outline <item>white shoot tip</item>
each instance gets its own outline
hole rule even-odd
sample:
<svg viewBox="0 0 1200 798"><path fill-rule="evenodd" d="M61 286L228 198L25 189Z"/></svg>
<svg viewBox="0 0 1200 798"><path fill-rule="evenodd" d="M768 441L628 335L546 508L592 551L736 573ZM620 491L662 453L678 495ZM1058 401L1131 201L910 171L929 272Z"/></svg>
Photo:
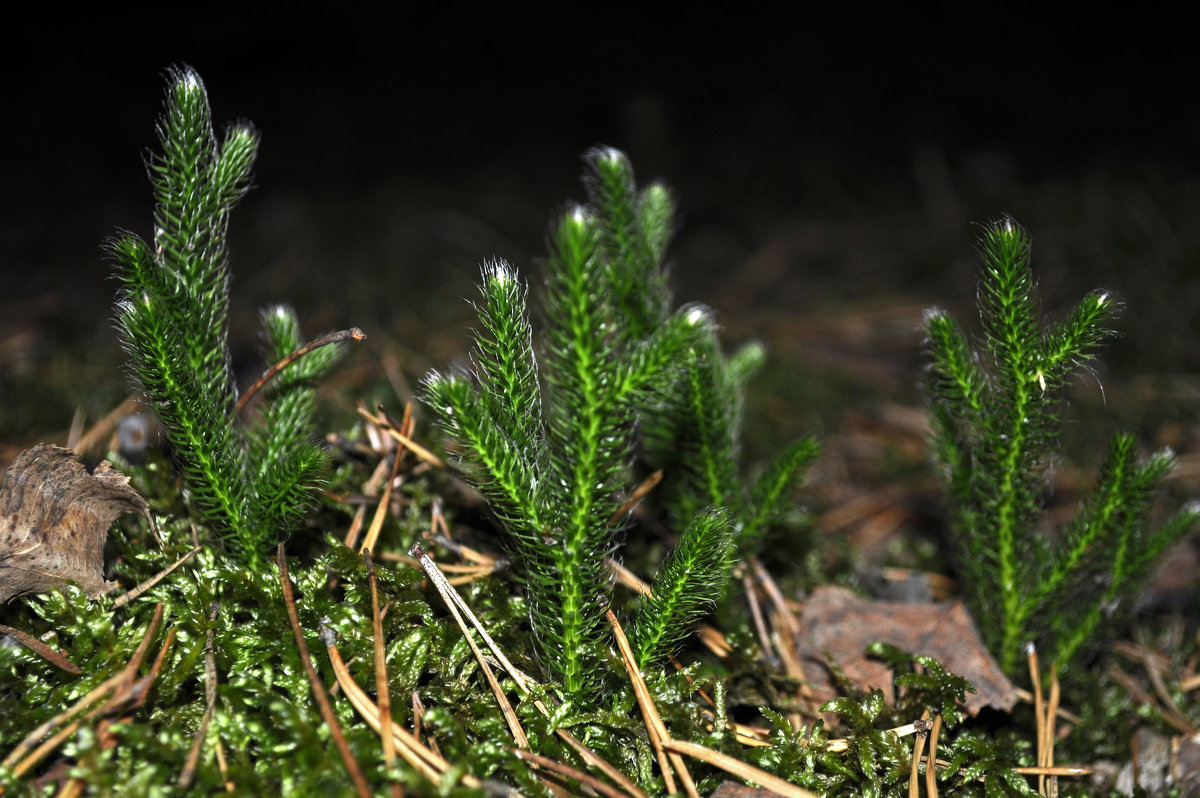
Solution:
<svg viewBox="0 0 1200 798"><path fill-rule="evenodd" d="M482 268L484 279L502 284L502 285L516 280L516 276L515 269L502 259L496 259L489 261L485 261Z"/></svg>
<svg viewBox="0 0 1200 798"><path fill-rule="evenodd" d="M202 90L200 79L196 72L188 68L181 73L179 81L181 88L190 93L193 93Z"/></svg>

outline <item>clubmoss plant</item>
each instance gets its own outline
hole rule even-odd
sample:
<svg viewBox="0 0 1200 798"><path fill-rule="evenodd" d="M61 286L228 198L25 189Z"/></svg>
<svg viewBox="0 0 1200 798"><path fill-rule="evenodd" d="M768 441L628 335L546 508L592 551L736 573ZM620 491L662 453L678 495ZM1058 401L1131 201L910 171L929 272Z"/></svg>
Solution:
<svg viewBox="0 0 1200 798"><path fill-rule="evenodd" d="M657 403L641 415L647 463L665 472L659 498L670 519L681 526L709 506L728 507L733 530L733 543L741 558L760 552L765 534L786 503L800 477L817 457L820 445L809 436L789 444L752 484L742 478L739 461L745 385L765 361L765 349L757 342L748 343L730 355L723 354L715 325L709 324L697 330L669 390L660 395Z"/></svg>
<svg viewBox="0 0 1200 798"><path fill-rule="evenodd" d="M1173 455L1165 449L1139 461L1133 436L1123 432L1113 437L1097 483L1073 519L1054 541L1044 533L1043 500L1058 441L1063 388L1110 334L1107 328L1119 309L1107 291L1089 293L1063 321L1045 325L1038 319L1038 299L1030 265L1030 238L1012 219L1003 218L984 229L980 248L983 264L978 292L983 338L975 349L955 322L939 309L927 313L929 366L927 384L931 413L933 454L945 483L952 519L960 580L987 642L1010 674L1020 673L1026 644L1035 644L1045 660L1066 668L1078 662L1108 625L1128 616L1134 595L1163 551L1188 532L1200 517L1200 509L1189 504L1156 528L1148 521L1155 489L1172 467Z"/></svg>
<svg viewBox="0 0 1200 798"><path fill-rule="evenodd" d="M229 213L247 190L259 139L252 126L242 123L232 125L219 145L213 131L207 94L199 76L187 67L169 71L164 113L157 128L162 151L148 157L148 167L156 200L153 246L134 234L122 234L109 244L122 285L116 306L117 322L134 376L161 419L186 483L189 506L239 558L256 565L280 536L292 529L312 502L314 490L325 467L325 454L314 442L312 383L339 358L338 346L315 348L294 362L268 385L267 406L249 426L242 426L227 337L230 276L226 241ZM298 323L292 310L280 304L262 312L264 335L269 364L282 360L302 345Z"/></svg>
<svg viewBox="0 0 1200 798"><path fill-rule="evenodd" d="M593 786L530 762L531 751L616 785L592 763L602 758L649 795L666 795L666 781L620 664L605 656L609 637L597 621L608 595L607 558L630 523L624 500L647 466L667 468L666 483L649 497L683 531L630 624L648 688L674 740L696 742L822 795L897 798L914 793L923 768L938 768L929 792L954 798L1033 795L1029 779L1012 768L1037 764L1030 729L1000 729L1001 716L963 718L964 681L928 658L877 645L870 650L896 672L894 702L840 681L840 695L822 708L841 717L839 728L796 727L782 713L797 685L762 656L747 623L724 629L732 650L716 676L699 661L679 670L644 666L671 650L719 591L734 556L753 552L781 498L816 450L810 440L791 446L753 487L738 477L737 448L741 388L762 349L722 354L710 312L696 305L673 311L662 263L673 211L665 188L637 190L626 159L609 149L588 154L589 205L569 211L551 233L542 354L535 351L524 286L505 264L485 265L473 370L428 377L426 394L459 448L466 474L487 495L520 560L527 591L514 591L502 576L472 579L463 596L495 638L522 654L530 615L548 671L575 692L561 704L540 684L526 696L504 683L530 745L522 751L465 637L421 591L421 573L402 566L373 568L333 535L289 565L293 598L282 595L281 571L263 562L263 544L296 521L321 456L311 443L312 382L337 355L331 348L295 355L301 339L294 314L280 307L264 310L268 360L290 362L270 380L251 423L240 423L225 340L227 285L224 233L228 211L243 191L256 141L247 127L214 144L199 78L185 69L171 74L161 154L150 161L159 203L154 246L127 235L114 243L124 285L118 312L135 371L168 425L195 518L229 541L248 567L234 567L216 546L192 553L189 517L178 508L179 483L158 459L128 469L134 485L158 510L164 546L146 545L144 529L118 522L109 533L113 577L125 586L143 583L186 554L192 558L123 607L70 586L0 606L3 623L47 643L72 662L0 640L0 790L22 795L85 789L98 794L344 794L348 766L329 743L338 726L372 793L442 796L586 794ZM1036 504L1053 443L1055 395L1101 339L1112 299L1095 294L1061 325L1037 326L1024 234L1004 221L985 236L984 341L977 354L943 313L930 317L936 439L961 529L986 533L962 582L978 599L1019 587L1020 635L1068 652L1120 598L1154 555L1196 519L1189 509L1154 531L1144 523L1151 491L1170 463L1165 452L1139 464L1130 436L1117 436L1096 490L1056 546L1035 537ZM287 618L293 610L319 676L329 685L334 645L350 679L379 696L377 655L386 667L396 728L411 697L415 729L451 766L441 777L387 756L379 735L352 707L348 689L332 696L334 726L318 710ZM1093 757L1101 735L1113 746L1134 714L1132 692L1099 684L1072 739ZM439 474L417 467L405 472L393 495L407 509L389 518L400 540L414 540L442 505ZM891 730L928 712L944 721L936 755ZM357 456L346 458L331 479L336 493L360 496L368 469ZM707 757L688 762L699 795L716 794L730 775ZM769 745L744 745L741 725L767 725ZM1190 633L1175 653L1178 676L1197 657ZM565 730L587 743L595 757L563 747ZM1079 628L1039 626L1051 608ZM608 677L604 704L580 692ZM1005 615L990 615L994 640L1003 640ZM387 458L384 447L354 447L371 458ZM1000 550L1017 559L1001 571Z"/></svg>
<svg viewBox="0 0 1200 798"><path fill-rule="evenodd" d="M699 468L711 479L677 504L685 530L654 583L654 596L640 601L632 636L638 660L644 664L671 651L719 593L733 562L738 532L759 527L816 449L811 442L771 472L760 512L746 519L735 499L733 467L743 368L730 369L719 351L710 311L694 304L673 311L663 258L675 215L669 192L657 184L638 191L628 159L612 148L597 148L586 155L589 204L569 209L551 231L544 303L544 349L540 359L535 352L524 286L506 263L490 263L483 268L482 301L471 372L431 373L425 380L426 400L460 450L462 466L473 484L488 498L508 537L530 597L531 617L544 664L571 695L591 684L593 648L605 640L600 628L611 582L608 566L626 522L620 507L633 486L633 467L639 451L638 425L654 425L658 451L683 444L685 434L695 431L718 439Z"/></svg>

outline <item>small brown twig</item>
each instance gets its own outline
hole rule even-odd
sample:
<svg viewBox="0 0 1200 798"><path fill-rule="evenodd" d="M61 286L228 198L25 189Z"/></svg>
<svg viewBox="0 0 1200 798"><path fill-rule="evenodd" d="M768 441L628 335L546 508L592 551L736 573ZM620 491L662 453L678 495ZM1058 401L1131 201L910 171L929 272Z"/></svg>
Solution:
<svg viewBox="0 0 1200 798"><path fill-rule="evenodd" d="M40 656L52 664L69 673L77 675L82 673L81 669L68 659L66 655L25 632L15 628L0 624L0 635L6 635Z"/></svg>
<svg viewBox="0 0 1200 798"><path fill-rule="evenodd" d="M612 515L609 519L608 524L616 524L620 519L633 510L636 505L655 487L661 482L664 473L662 469L658 469L639 484L626 500Z"/></svg>
<svg viewBox="0 0 1200 798"><path fill-rule="evenodd" d="M294 634L302 663L309 680L322 717L327 725L359 795L369 798L371 791L357 762L354 758L342 733L322 683L312 663L299 620L287 566L284 545L282 541L278 544L277 557L285 606Z"/></svg>
<svg viewBox="0 0 1200 798"><path fill-rule="evenodd" d="M749 572L743 575L743 587L754 628L758 637L760 647L770 658L775 660L774 664L778 664L778 660L774 655L772 646L753 577Z"/></svg>
<svg viewBox="0 0 1200 798"><path fill-rule="evenodd" d="M296 360L315 349L328 345L339 343L347 340L362 341L366 337L362 330L356 327L323 335L301 346L270 367L255 383L251 385L239 399L236 407L235 414L240 414L251 398L273 377Z"/></svg>
<svg viewBox="0 0 1200 798"><path fill-rule="evenodd" d="M917 734L913 744L913 750L911 760L908 790L909 798L919 798L920 785L919 778L919 766L922 758L922 754L926 741L926 736L921 734ZM922 718L928 718L929 713L925 712ZM928 767L932 765L932 761L926 766Z"/></svg>
<svg viewBox="0 0 1200 798"><path fill-rule="evenodd" d="M364 489L366 496L371 498L373 503L374 493L387 477L390 472L390 468L387 458L383 458L379 462L367 483ZM358 507L353 518L344 540L345 545L350 548L356 548L368 505L364 504Z"/></svg>
<svg viewBox="0 0 1200 798"><path fill-rule="evenodd" d="M360 553L373 551L380 534L390 506L393 486L395 483L401 458L398 451L393 458L389 477L384 485L383 493L379 501L369 529L360 549Z"/></svg>

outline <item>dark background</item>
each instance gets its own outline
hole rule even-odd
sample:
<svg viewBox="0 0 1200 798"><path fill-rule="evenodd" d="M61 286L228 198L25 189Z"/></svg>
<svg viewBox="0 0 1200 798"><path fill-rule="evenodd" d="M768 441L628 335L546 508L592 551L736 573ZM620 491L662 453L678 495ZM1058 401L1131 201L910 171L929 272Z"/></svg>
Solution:
<svg viewBox="0 0 1200 798"><path fill-rule="evenodd" d="M254 190L232 217L233 343L240 370L254 378L255 310L269 301L292 301L310 333L358 324L371 338L355 359L360 386L381 378L385 356L411 378L460 354L467 344L468 298L481 258L505 257L534 279L548 217L582 195L580 154L599 142L627 150L641 179L663 179L676 189L682 215L673 258L679 298L713 304L732 342L756 335L771 345L773 370L758 389L783 428L835 430L848 406L917 405L921 309L944 304L970 325L974 290L973 224L1008 212L1031 230L1047 310L1063 310L1084 291L1103 285L1126 300L1121 339L1111 350L1085 394L1142 423L1149 438L1189 447L1200 346L1200 158L1200 94L1190 25L1150 13L1108 18L988 4L895 11L793 7L790 16L601 6L556 8L537 18L510 8L370 11L341 6L298 18L248 12L243 17L50 19L23 27L7 54L3 135L6 171L0 209L0 463L36 439L61 439L77 407L94 419L128 392L109 315L114 285L100 244L119 227L150 236L152 205L140 158L153 141L166 66L187 62L205 78L217 123L249 118L263 134Z"/></svg>

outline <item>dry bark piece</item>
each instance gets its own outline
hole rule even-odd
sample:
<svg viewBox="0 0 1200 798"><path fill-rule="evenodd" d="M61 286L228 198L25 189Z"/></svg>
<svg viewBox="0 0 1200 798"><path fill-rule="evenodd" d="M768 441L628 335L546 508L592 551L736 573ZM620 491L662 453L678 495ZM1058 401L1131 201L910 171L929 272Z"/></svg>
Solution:
<svg viewBox="0 0 1200 798"><path fill-rule="evenodd" d="M885 664L865 657L864 650L871 642L880 641L915 655L927 655L937 660L949 671L965 678L975 686L977 693L966 695L965 707L972 716L988 705L1006 712L1018 701L1015 688L1003 673L983 643L969 614L961 602L906 603L867 600L842 587L822 586L806 601L800 620L803 630L801 651L806 667L806 674L817 687L827 689L830 698L834 697L832 678L827 669L828 657L843 669L848 678L861 689L882 688L890 701L893 675Z"/></svg>
<svg viewBox="0 0 1200 798"><path fill-rule="evenodd" d="M0 603L20 594L45 592L68 581L76 582L92 599L117 586L103 579L103 549L111 522L124 512L137 512L153 524L147 503L128 484L128 479L104 461L90 474L70 449L42 443L18 455L10 465L0 488Z"/></svg>

